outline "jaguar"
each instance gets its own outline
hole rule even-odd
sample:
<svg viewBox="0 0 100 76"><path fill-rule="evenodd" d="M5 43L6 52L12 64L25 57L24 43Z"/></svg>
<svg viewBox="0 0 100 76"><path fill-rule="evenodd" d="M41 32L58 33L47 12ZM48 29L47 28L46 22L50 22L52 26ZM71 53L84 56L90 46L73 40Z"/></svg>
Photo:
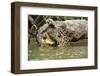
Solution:
<svg viewBox="0 0 100 76"><path fill-rule="evenodd" d="M41 46L51 46L55 47L66 46L70 45L70 42L75 42L81 39L87 38L87 30L88 32L87 25L87 21L85 20L73 20L59 21L55 21L52 19L48 19L46 24L45 24L41 27L40 28L38 31L37 38L38 41Z"/></svg>

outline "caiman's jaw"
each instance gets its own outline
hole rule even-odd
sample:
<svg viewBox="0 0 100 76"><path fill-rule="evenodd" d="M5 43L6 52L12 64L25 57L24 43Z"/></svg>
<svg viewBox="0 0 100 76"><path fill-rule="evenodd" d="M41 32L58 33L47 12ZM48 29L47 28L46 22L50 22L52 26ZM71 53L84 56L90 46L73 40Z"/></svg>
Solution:
<svg viewBox="0 0 100 76"><path fill-rule="evenodd" d="M41 41L43 44L47 44L52 45L56 43L52 41L53 40L45 39L46 40L42 39L41 40Z"/></svg>

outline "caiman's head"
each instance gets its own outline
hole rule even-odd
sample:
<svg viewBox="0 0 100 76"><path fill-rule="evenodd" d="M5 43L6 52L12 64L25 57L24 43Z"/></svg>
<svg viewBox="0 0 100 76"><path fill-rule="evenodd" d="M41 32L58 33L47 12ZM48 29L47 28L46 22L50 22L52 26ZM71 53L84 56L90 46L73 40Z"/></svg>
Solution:
<svg viewBox="0 0 100 76"><path fill-rule="evenodd" d="M42 45L45 46L57 46L57 43L56 39L55 39L46 32L44 33L43 34L41 40Z"/></svg>

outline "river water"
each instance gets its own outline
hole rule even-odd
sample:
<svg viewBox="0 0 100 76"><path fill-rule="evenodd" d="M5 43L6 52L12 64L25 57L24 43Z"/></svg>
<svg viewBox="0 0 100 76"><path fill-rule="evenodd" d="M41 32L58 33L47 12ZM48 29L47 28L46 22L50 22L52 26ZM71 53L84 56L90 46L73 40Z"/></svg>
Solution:
<svg viewBox="0 0 100 76"><path fill-rule="evenodd" d="M56 48L52 47L41 47L37 45L37 43L31 40L31 42L28 47L28 59L29 61L34 60L51 60L66 59L76 59L87 58L88 56L88 44L87 46L88 42L87 44L87 39L84 39L76 42L72 42L70 46Z"/></svg>

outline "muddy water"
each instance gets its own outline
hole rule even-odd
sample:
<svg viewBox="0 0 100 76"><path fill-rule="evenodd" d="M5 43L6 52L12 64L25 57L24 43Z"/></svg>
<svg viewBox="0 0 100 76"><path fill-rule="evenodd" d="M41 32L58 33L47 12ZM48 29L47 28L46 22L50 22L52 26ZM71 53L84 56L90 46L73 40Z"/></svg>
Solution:
<svg viewBox="0 0 100 76"><path fill-rule="evenodd" d="M37 45L37 43L32 40L31 41L30 45L28 47L28 60L49 60L64 59L74 59L87 58L88 56L87 39L83 39L85 40L81 40L76 42L71 43L71 46L66 47L68 46L64 47L57 48L47 47L41 47Z"/></svg>

